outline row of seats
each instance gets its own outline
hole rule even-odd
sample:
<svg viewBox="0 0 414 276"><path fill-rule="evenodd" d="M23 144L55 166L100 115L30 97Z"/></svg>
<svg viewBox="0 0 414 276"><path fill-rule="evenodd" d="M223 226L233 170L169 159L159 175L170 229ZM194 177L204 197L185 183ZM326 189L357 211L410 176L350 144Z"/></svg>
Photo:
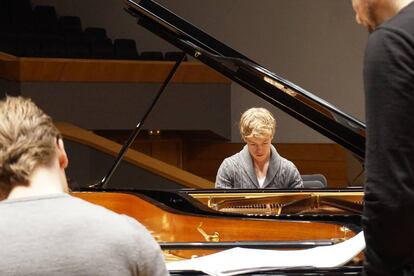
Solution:
<svg viewBox="0 0 414 276"><path fill-rule="evenodd" d="M178 52L168 52L164 54L158 51L147 51L139 53L137 49L135 41L131 39L118 39L112 40L107 37L106 30L102 28L86 28L83 30L80 17L74 16L62 16L58 17L54 7L50 6L36 6L32 9L30 0L0 0L0 51L23 57L85 58L108 59L156 60L177 60L182 54Z"/></svg>
<svg viewBox="0 0 414 276"><path fill-rule="evenodd" d="M88 36L67 36L48 34L18 34L0 33L0 51L23 57L42 57L65 58L81 58L104 59L154 60L177 60L182 56L182 52L167 52L164 54L159 51L144 51L139 54L136 48L135 41L130 39L116 39L112 42L110 38L102 38L94 39Z"/></svg>

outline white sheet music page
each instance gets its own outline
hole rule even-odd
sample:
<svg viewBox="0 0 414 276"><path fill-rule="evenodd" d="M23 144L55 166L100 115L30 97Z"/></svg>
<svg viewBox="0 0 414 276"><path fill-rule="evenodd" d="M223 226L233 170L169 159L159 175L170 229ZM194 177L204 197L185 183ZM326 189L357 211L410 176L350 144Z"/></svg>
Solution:
<svg viewBox="0 0 414 276"><path fill-rule="evenodd" d="M362 231L353 237L343 242L328 246L321 246L309 249L297 250L266 250L256 249L234 248L217 253L201 257L188 260L167 263L168 270L195 270L202 271L210 275L225 276L257 271L269 270L281 268L306 267L327 268L338 267L344 265L361 252L365 247L365 242L363 233Z"/></svg>

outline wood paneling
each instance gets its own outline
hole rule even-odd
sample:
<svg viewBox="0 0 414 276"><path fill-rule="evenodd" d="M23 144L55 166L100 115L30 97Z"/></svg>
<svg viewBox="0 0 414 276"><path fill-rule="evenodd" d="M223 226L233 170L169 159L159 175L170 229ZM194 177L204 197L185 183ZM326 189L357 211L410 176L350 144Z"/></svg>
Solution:
<svg viewBox="0 0 414 276"><path fill-rule="evenodd" d="M198 188L211 188L215 185L213 183L196 175L192 174L177 167L171 165L132 149L129 149L125 155L124 160L136 166L144 169L173 181L189 187ZM61 123L55 123L65 139L80 143L108 154L116 156L121 149L121 145L113 141L97 135L90 131L88 131L70 124L59 122Z"/></svg>
<svg viewBox="0 0 414 276"><path fill-rule="evenodd" d="M19 59L14 56L6 53L0 52L0 78L7 80L14 80L16 76L19 76L19 71L18 60Z"/></svg>
<svg viewBox="0 0 414 276"><path fill-rule="evenodd" d="M182 139L176 138L161 138L160 136L148 137L144 139L138 136L133 142L130 147L130 148L169 164L182 169ZM101 136L120 144L124 144L126 140L127 141L131 131L129 131L100 130L95 132Z"/></svg>
<svg viewBox="0 0 414 276"><path fill-rule="evenodd" d="M168 61L145 61L123 60L70 59L58 58L20 58L1 53L0 56L0 77L7 80L16 81L38 81L61 82L126 82L159 83L164 81L174 64L174 62ZM199 62L183 62L178 69L171 82L178 83L215 83L230 84L229 80L219 73Z"/></svg>
<svg viewBox="0 0 414 276"><path fill-rule="evenodd" d="M152 143L152 152L151 156L154 158L160 159L169 164L175 164L176 167L182 167L182 145L181 140L174 140L170 142L166 141L156 142L156 141Z"/></svg>
<svg viewBox="0 0 414 276"><path fill-rule="evenodd" d="M323 161L329 160L330 161L334 161L343 162L345 159L344 151L343 148L335 144L307 143L281 143L276 145L278 152L283 156L287 156L291 159L296 160L305 160L314 161L318 160Z"/></svg>

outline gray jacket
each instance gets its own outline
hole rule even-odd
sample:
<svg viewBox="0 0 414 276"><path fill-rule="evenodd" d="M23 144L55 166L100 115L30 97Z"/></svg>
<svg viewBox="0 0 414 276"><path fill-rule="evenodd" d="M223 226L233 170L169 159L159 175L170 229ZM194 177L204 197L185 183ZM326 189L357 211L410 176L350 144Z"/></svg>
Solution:
<svg viewBox="0 0 414 276"><path fill-rule="evenodd" d="M215 187L217 188L234 189L261 189L254 168L253 161L246 145L241 151L225 159L222 163L217 173ZM271 145L271 152L269 166L264 184L262 188L272 189L295 188L303 188L303 181L295 165L290 161L280 156L273 145Z"/></svg>

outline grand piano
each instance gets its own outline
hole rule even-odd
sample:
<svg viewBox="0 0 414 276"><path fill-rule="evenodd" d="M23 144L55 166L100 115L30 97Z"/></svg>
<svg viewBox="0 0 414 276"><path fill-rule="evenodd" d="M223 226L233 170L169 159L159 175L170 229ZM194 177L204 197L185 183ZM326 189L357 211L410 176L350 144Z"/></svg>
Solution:
<svg viewBox="0 0 414 276"><path fill-rule="evenodd" d="M327 246L349 239L361 231L361 218L363 194L362 188L329 189L275 190L210 190L188 189L171 190L109 189L105 185L86 188L72 193L76 196L104 206L117 212L127 214L136 218L146 226L160 244L165 254L167 260L178 260L201 256L237 246L252 248L279 249L303 249L318 246ZM207 65L283 111L347 149L363 163L365 148L365 125L317 96L271 72L254 61L222 43L152 0L124 0L126 12L137 18L138 24L180 49L185 53ZM277 269L255 274L289 275L360 275L362 254L353 260L341 267L325 269L302 267L287 269ZM172 275L200 275L200 271L172 271Z"/></svg>

